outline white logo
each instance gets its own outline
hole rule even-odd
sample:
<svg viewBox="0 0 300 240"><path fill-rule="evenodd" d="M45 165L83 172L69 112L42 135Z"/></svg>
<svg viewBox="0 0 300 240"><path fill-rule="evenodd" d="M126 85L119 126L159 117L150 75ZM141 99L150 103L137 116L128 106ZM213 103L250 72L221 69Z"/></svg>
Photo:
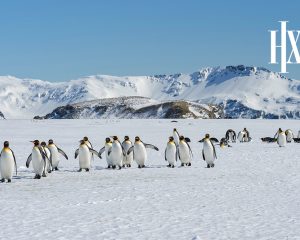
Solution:
<svg viewBox="0 0 300 240"><path fill-rule="evenodd" d="M271 34L271 60L270 64L278 64L277 59L277 48L280 48L280 53L281 57L280 61L281 67L281 73L288 73L287 70L287 64L300 64L300 58L299 51L297 47L297 42L300 32L299 30L288 30L287 32L287 22L289 21L279 21L281 24L280 36L281 40L281 44L277 46L277 34L278 30L269 30ZM288 58L287 57L287 37L288 39L291 47L291 51ZM295 58L295 62L291 61L293 54ZM294 34L294 33L296 33L296 39Z"/></svg>

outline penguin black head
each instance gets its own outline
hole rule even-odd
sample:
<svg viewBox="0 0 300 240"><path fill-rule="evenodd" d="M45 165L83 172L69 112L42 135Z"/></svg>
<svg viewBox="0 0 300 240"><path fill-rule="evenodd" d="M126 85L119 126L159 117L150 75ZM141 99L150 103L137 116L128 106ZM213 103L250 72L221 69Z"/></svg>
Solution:
<svg viewBox="0 0 300 240"><path fill-rule="evenodd" d="M136 142L140 141L140 137L136 136L135 139Z"/></svg>
<svg viewBox="0 0 300 240"><path fill-rule="evenodd" d="M284 132L283 131L280 127L278 131L280 132Z"/></svg>
<svg viewBox="0 0 300 240"><path fill-rule="evenodd" d="M81 145L85 144L85 140L80 140L79 143L80 141L80 145Z"/></svg>
<svg viewBox="0 0 300 240"><path fill-rule="evenodd" d="M169 142L173 142L174 140L174 139L171 135L169 138Z"/></svg>
<svg viewBox="0 0 300 240"><path fill-rule="evenodd" d="M118 137L116 136L114 136L112 137L114 141L118 140Z"/></svg>
<svg viewBox="0 0 300 240"><path fill-rule="evenodd" d="M111 142L110 138L107 137L105 140L106 143L110 143Z"/></svg>
<svg viewBox="0 0 300 240"><path fill-rule="evenodd" d="M126 141L130 140L129 139L129 136L125 136L124 139Z"/></svg>
<svg viewBox="0 0 300 240"><path fill-rule="evenodd" d="M210 134L205 134L205 138L208 139L206 138L210 138Z"/></svg>
<svg viewBox="0 0 300 240"><path fill-rule="evenodd" d="M245 128L242 130L247 131L247 129Z"/></svg>
<svg viewBox="0 0 300 240"><path fill-rule="evenodd" d="M33 140L35 141L30 141L35 145L33 146L38 146L39 144L39 140Z"/></svg>
<svg viewBox="0 0 300 240"><path fill-rule="evenodd" d="M54 142L51 138L48 142L48 144L53 144Z"/></svg>
<svg viewBox="0 0 300 240"><path fill-rule="evenodd" d="M9 147L9 143L10 142L6 141L4 143L4 148L8 148Z"/></svg>
<svg viewBox="0 0 300 240"><path fill-rule="evenodd" d="M179 139L180 141L185 140L184 136L180 136Z"/></svg>
<svg viewBox="0 0 300 240"><path fill-rule="evenodd" d="M46 142L41 142L41 146L45 147L46 146Z"/></svg>
<svg viewBox="0 0 300 240"><path fill-rule="evenodd" d="M88 137L85 136L83 139L84 141L88 141L89 140Z"/></svg>

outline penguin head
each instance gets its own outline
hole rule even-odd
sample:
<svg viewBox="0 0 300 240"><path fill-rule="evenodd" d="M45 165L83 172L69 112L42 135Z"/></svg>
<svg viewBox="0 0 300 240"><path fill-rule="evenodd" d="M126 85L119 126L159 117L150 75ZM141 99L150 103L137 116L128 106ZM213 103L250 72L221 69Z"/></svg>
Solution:
<svg viewBox="0 0 300 240"><path fill-rule="evenodd" d="M49 139L48 143L49 145L54 143L52 139Z"/></svg>
<svg viewBox="0 0 300 240"><path fill-rule="evenodd" d="M118 139L118 137L116 136L114 136L112 137L114 141L117 141Z"/></svg>
<svg viewBox="0 0 300 240"><path fill-rule="evenodd" d="M107 137L105 140L106 143L110 143L111 141L111 139Z"/></svg>
<svg viewBox="0 0 300 240"><path fill-rule="evenodd" d="M184 136L180 136L179 139L180 141L184 141L185 140Z"/></svg>
<svg viewBox="0 0 300 240"><path fill-rule="evenodd" d="M88 137L85 136L83 139L84 141L88 141L89 140Z"/></svg>
<svg viewBox="0 0 300 240"><path fill-rule="evenodd" d="M39 144L39 140L33 140L35 141L30 141L35 145L33 146L38 146Z"/></svg>
<svg viewBox="0 0 300 240"><path fill-rule="evenodd" d="M9 147L9 143L10 142L6 141L4 143L4 148L8 148Z"/></svg>
<svg viewBox="0 0 300 240"><path fill-rule="evenodd" d="M139 142L140 141L140 137L136 136L135 139L136 142Z"/></svg>
<svg viewBox="0 0 300 240"><path fill-rule="evenodd" d="M280 133L284 132L283 131L280 127L278 131L280 132L278 133Z"/></svg>
<svg viewBox="0 0 300 240"><path fill-rule="evenodd" d="M84 145L85 144L85 140L80 140L79 143L80 141L80 145Z"/></svg>
<svg viewBox="0 0 300 240"><path fill-rule="evenodd" d="M243 131L247 131L246 127L245 129L244 127Z"/></svg>
<svg viewBox="0 0 300 240"><path fill-rule="evenodd" d="M174 142L174 139L171 135L169 138L169 142Z"/></svg>
<svg viewBox="0 0 300 240"><path fill-rule="evenodd" d="M126 141L130 140L129 139L129 136L125 136L124 139Z"/></svg>
<svg viewBox="0 0 300 240"><path fill-rule="evenodd" d="M41 142L41 146L44 147L46 146L46 142Z"/></svg>
<svg viewBox="0 0 300 240"><path fill-rule="evenodd" d="M205 139L209 139L210 138L210 134L205 134Z"/></svg>

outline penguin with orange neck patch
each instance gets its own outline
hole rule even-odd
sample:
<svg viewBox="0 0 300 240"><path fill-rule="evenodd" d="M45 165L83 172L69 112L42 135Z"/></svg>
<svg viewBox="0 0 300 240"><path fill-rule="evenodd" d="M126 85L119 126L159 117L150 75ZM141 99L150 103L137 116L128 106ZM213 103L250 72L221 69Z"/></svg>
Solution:
<svg viewBox="0 0 300 240"><path fill-rule="evenodd" d="M207 164L207 168L212 168L214 167L214 163L215 159L217 159L216 151L214 146L213 142L217 142L219 141L215 138L211 138L209 134L206 134L204 138L198 142L204 143L203 144L202 155L204 162L205 160Z"/></svg>
<svg viewBox="0 0 300 240"><path fill-rule="evenodd" d="M16 171L16 176L17 174L17 166L15 157L14 152L10 149L8 140L4 142L4 146L0 154L0 168L1 178L1 182L5 182L6 179L10 183L12 178L14 167Z"/></svg>

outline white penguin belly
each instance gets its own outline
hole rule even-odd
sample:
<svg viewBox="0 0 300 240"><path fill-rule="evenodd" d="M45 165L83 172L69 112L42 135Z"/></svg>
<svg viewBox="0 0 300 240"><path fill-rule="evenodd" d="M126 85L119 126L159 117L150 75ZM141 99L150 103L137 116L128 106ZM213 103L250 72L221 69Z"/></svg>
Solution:
<svg viewBox="0 0 300 240"><path fill-rule="evenodd" d="M89 150L87 146L80 146L79 151L79 165L81 169L90 169L91 165L91 155Z"/></svg>
<svg viewBox="0 0 300 240"><path fill-rule="evenodd" d="M109 155L108 154L109 150L111 149L111 145L105 145L105 154L107 163L109 166L113 164L112 163Z"/></svg>
<svg viewBox="0 0 300 240"><path fill-rule="evenodd" d="M286 138L287 142L291 142L293 139L293 135L291 131L288 131L287 136L286 134Z"/></svg>
<svg viewBox="0 0 300 240"><path fill-rule="evenodd" d="M147 154L145 146L141 143L135 143L134 146L134 159L137 163L140 166L144 166L147 160Z"/></svg>
<svg viewBox="0 0 300 240"><path fill-rule="evenodd" d="M190 157L190 153L189 148L186 143L182 142L184 143L179 143L179 149L180 161L185 164L188 163L192 162L191 161Z"/></svg>
<svg viewBox="0 0 300 240"><path fill-rule="evenodd" d="M12 177L15 165L12 153L4 150L1 155L0 163L1 177L3 179L11 179Z"/></svg>
<svg viewBox="0 0 300 240"><path fill-rule="evenodd" d="M112 165L115 166L122 166L123 154L121 145L117 143L113 143L111 150L110 157L109 155Z"/></svg>
<svg viewBox="0 0 300 240"><path fill-rule="evenodd" d="M243 142L244 138L244 133L243 132L239 132L238 135L238 140L241 142Z"/></svg>
<svg viewBox="0 0 300 240"><path fill-rule="evenodd" d="M175 165L176 159L176 146L173 144L169 144L167 145L166 154L166 158L169 164L174 165Z"/></svg>
<svg viewBox="0 0 300 240"><path fill-rule="evenodd" d="M178 145L179 143L179 137L177 133L175 132L173 132L173 136L175 144Z"/></svg>
<svg viewBox="0 0 300 240"><path fill-rule="evenodd" d="M35 174L42 176L43 171L44 169L44 165L45 163L39 150L37 147L34 147L32 151L32 164Z"/></svg>
<svg viewBox="0 0 300 240"><path fill-rule="evenodd" d="M204 141L203 145L203 149L205 160L207 163L208 164L212 164L214 161L215 160L213 147L211 143L206 141Z"/></svg>
<svg viewBox="0 0 300 240"><path fill-rule="evenodd" d="M280 147L282 147L286 145L286 135L281 133L278 135L277 142Z"/></svg>
<svg viewBox="0 0 300 240"><path fill-rule="evenodd" d="M127 155L123 156L123 164L128 165L132 163L133 159L133 153L132 151L129 155L125 154ZM125 142L123 145L123 147L125 151L126 154L127 152L132 145L133 144Z"/></svg>
<svg viewBox="0 0 300 240"><path fill-rule="evenodd" d="M59 167L58 166L59 162L60 158L59 160L59 154L57 148L54 146L49 146L50 152L51 150L52 164L53 168Z"/></svg>

